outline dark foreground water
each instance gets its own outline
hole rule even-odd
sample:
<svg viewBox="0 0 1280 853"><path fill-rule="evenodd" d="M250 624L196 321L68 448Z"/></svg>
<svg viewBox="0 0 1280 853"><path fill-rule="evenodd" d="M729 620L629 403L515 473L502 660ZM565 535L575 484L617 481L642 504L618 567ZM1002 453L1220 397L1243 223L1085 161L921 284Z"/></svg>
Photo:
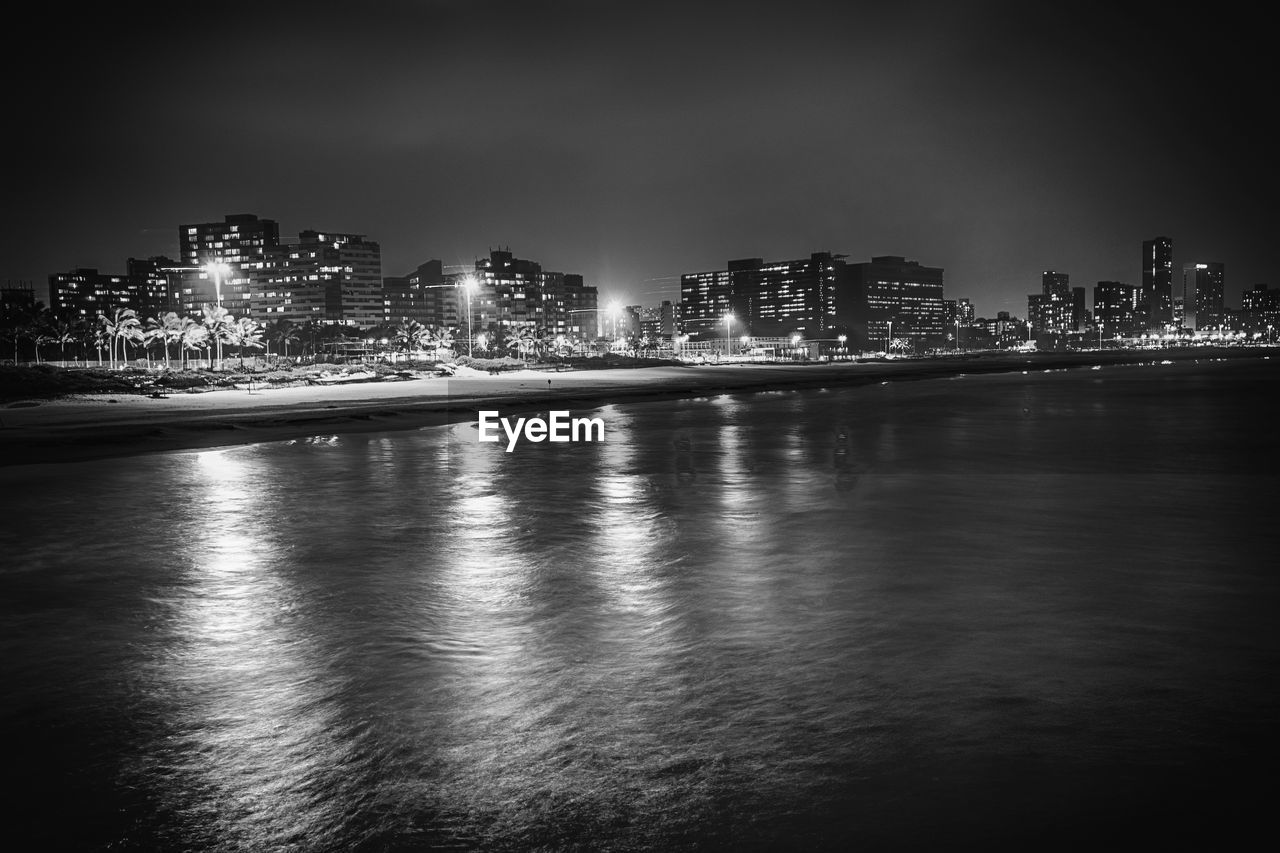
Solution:
<svg viewBox="0 0 1280 853"><path fill-rule="evenodd" d="M0 471L5 500L0 547L7 834L52 849L256 850L901 848L1103 846L1131 835L1150 842L1241 839L1269 824L1280 745L1280 605L1276 362L1114 368L721 397L605 408L606 444L479 446L469 425Z"/></svg>

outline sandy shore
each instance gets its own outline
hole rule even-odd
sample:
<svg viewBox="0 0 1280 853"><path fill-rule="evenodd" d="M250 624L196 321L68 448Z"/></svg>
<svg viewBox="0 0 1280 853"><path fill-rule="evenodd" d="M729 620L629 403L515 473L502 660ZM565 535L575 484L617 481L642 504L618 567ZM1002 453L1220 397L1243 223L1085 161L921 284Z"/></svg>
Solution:
<svg viewBox="0 0 1280 853"><path fill-rule="evenodd" d="M504 414L555 408L582 411L606 404L639 400L800 387L831 387L969 374L1192 359L1259 357L1270 353L1260 349L1196 350L1188 351L1012 354L848 364L685 366L570 372L522 371L496 376L473 372L465 377L417 379L393 382L254 390L222 390L196 394L177 393L160 400L141 395L84 395L49 401L16 401L0 407L0 465L58 462L287 439L309 435L406 429L471 419L480 408L498 409Z"/></svg>

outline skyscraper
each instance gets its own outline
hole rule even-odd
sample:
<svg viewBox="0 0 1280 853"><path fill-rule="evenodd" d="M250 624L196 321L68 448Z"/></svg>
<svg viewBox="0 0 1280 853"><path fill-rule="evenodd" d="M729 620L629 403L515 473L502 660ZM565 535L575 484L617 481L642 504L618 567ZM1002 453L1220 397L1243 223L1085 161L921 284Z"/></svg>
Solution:
<svg viewBox="0 0 1280 853"><path fill-rule="evenodd" d="M1184 308L1183 328L1195 331L1218 327L1224 323L1224 266L1221 262L1207 263L1188 263L1183 265L1182 295Z"/></svg>
<svg viewBox="0 0 1280 853"><path fill-rule="evenodd" d="M1148 332L1164 332L1172 320L1172 285L1173 255L1171 238L1157 237L1143 242L1143 257L1140 311L1145 313Z"/></svg>

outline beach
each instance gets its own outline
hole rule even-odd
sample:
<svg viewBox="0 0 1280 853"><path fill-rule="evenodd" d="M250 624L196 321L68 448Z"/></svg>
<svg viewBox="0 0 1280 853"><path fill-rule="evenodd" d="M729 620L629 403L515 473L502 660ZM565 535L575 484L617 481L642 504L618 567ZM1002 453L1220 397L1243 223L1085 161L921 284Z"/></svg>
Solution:
<svg viewBox="0 0 1280 853"><path fill-rule="evenodd" d="M556 409L579 411L621 402L794 388L835 387L981 373L1053 370L1174 361L1269 357L1274 350L1259 348L1197 349L1061 353L1008 353L853 363L692 365L563 372L529 369L494 375L463 369L456 376L353 384L177 393L159 399L141 394L91 394L48 400L16 400L0 406L0 465L70 462L165 451L255 443L313 435L411 429L470 419L481 409L499 407L504 413Z"/></svg>

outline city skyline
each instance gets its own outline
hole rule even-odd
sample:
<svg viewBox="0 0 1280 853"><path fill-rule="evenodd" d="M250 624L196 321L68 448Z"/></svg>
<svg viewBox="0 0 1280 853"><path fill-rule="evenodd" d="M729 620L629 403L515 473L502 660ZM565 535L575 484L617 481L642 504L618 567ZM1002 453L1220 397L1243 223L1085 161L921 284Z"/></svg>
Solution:
<svg viewBox="0 0 1280 853"><path fill-rule="evenodd" d="M1258 29L1245 19L1189 24L1155 8L1061 12L988 3L956 9L931 3L862 6L854 15L829 4L740 4L715 10L558 3L531 9L500 3L376 3L359 19L311 4L308 15L286 3L253 10L253 26L225 27L193 16L98 11L45 27L7 60L45 59L18 95L18 170L6 214L0 277L45 288L48 274L83 267L120 272L126 258L175 254L175 225L247 211L279 221L292 233L315 227L366 235L383 245L383 276L403 276L428 259L466 266L499 244L580 272L605 300L648 305L679 297L679 276L741 257L793 258L825 250L858 258L900 254L947 270L946 295L969 297L982 315L1022 311L1043 270L1061 270L1080 283L1140 280L1139 244L1159 234L1173 239L1174 263L1223 262L1229 305L1257 283L1276 283L1266 261L1267 201L1276 188L1247 108L1262 79ZM1189 33L1221 48L1213 67L1190 66L1169 49ZM1210 126L1188 134L1188 114Z"/></svg>

